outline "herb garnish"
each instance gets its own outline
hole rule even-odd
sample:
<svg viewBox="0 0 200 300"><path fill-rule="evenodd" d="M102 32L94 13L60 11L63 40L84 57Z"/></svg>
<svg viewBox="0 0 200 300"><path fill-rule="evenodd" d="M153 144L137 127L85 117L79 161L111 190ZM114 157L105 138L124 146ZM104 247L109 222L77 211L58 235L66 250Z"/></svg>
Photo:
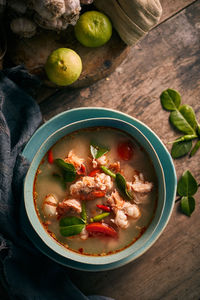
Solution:
<svg viewBox="0 0 200 300"><path fill-rule="evenodd" d="M119 191L123 197L130 199L132 199L132 197L130 193L128 192L127 188L127 184L125 179L123 175L119 173L114 173L106 167L105 166L101 166L102 171L106 174L114 178L115 180L115 182Z"/></svg>
<svg viewBox="0 0 200 300"><path fill-rule="evenodd" d="M65 182L71 182L75 180L76 176L76 170L73 164L67 163L63 160L59 158L54 161L55 162L57 166L61 168L63 172L63 177Z"/></svg>
<svg viewBox="0 0 200 300"><path fill-rule="evenodd" d="M194 111L192 107L188 105L181 105L181 98L180 94L176 91L172 89L168 89L163 91L160 97L161 102L162 106L165 110L170 111L170 115L169 119L172 125L177 129L185 134L173 142L172 151L171 149L171 154L174 159L181 157L185 155L191 151L190 156L194 155L200 147L200 143L198 143L200 140L200 124L198 124ZM192 139L199 139L193 149L192 148Z"/></svg>
<svg viewBox="0 0 200 300"><path fill-rule="evenodd" d="M73 216L69 217L65 217L60 220L60 233L61 235L66 237L75 235L80 234L83 229L85 226L85 221L77 217Z"/></svg>
<svg viewBox="0 0 200 300"><path fill-rule="evenodd" d="M195 208L195 200L192 196L197 192L198 186L196 181L192 174L187 170L188 171L185 171L179 180L177 188L177 192L180 197L181 195L181 198L177 200L181 200L181 211L186 215L190 217L193 212Z"/></svg>
<svg viewBox="0 0 200 300"><path fill-rule="evenodd" d="M132 197L130 193L128 192L127 187L126 181L124 177L119 173L117 173L116 176L115 181L120 192L123 196L129 199L132 199Z"/></svg>
<svg viewBox="0 0 200 300"><path fill-rule="evenodd" d="M94 159L97 159L107 153L110 149L108 147L102 146L94 142L91 142L90 146L90 150L91 154Z"/></svg>

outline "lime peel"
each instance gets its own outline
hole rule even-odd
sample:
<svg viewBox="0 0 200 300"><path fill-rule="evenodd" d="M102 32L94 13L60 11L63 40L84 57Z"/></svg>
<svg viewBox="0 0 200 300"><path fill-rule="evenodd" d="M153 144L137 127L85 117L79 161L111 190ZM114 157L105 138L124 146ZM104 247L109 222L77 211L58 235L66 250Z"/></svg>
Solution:
<svg viewBox="0 0 200 300"><path fill-rule="evenodd" d="M67 48L61 48L54 50L49 56L45 65L45 70L48 77L50 81L51 81L57 85L62 86L67 86L71 84L76 81L79 77L82 71L82 62L80 57L76 52L71 49Z"/></svg>
<svg viewBox="0 0 200 300"><path fill-rule="evenodd" d="M111 38L112 32L112 25L108 17L104 14L100 12L96 11L90 11L83 13L80 17L76 25L75 26L75 35L78 41L83 45L87 47L98 47L104 45Z"/></svg>

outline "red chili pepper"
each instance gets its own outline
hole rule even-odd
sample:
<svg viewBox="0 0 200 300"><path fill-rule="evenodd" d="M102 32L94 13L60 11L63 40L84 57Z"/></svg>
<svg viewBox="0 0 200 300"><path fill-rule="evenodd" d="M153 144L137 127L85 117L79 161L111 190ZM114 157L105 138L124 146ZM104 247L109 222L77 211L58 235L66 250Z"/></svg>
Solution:
<svg viewBox="0 0 200 300"><path fill-rule="evenodd" d="M103 191L95 191L91 192L92 197L96 198L100 198L105 196L105 192Z"/></svg>
<svg viewBox="0 0 200 300"><path fill-rule="evenodd" d="M96 174L101 172L101 170L99 169L95 169L91 171L88 176L92 177L96 176Z"/></svg>
<svg viewBox="0 0 200 300"><path fill-rule="evenodd" d="M84 175L86 171L86 168L84 164L83 165L82 163L80 168L77 172L78 175Z"/></svg>
<svg viewBox="0 0 200 300"><path fill-rule="evenodd" d="M94 222L96 223L93 223L86 225L86 230L90 233L101 233L108 236L115 238L117 238L117 232L113 228L108 225L104 223Z"/></svg>
<svg viewBox="0 0 200 300"><path fill-rule="evenodd" d="M111 210L112 209L108 206L104 205L99 205L97 204L96 206L103 211L110 212Z"/></svg>
<svg viewBox="0 0 200 300"><path fill-rule="evenodd" d="M48 162L51 164L53 164L54 161L52 149L51 148L48 152Z"/></svg>
<svg viewBox="0 0 200 300"><path fill-rule="evenodd" d="M118 144L117 150L119 157L123 160L130 160L132 158L133 154L133 146L131 142L132 141L124 141L126 142L122 142Z"/></svg>

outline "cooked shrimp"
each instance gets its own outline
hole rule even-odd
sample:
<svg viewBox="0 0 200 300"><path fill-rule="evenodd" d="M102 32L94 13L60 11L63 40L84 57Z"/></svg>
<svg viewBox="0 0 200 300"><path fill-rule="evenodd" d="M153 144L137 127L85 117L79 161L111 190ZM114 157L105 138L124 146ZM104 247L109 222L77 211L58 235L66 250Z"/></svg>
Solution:
<svg viewBox="0 0 200 300"><path fill-rule="evenodd" d="M103 166L107 165L108 161L108 159L106 155L105 154L100 157L96 159L93 159L92 162L93 168L97 168L97 166Z"/></svg>
<svg viewBox="0 0 200 300"><path fill-rule="evenodd" d="M141 214L138 206L129 202L124 201L124 200L119 194L116 190L115 190L107 200L112 209L115 214L115 218L113 221L118 227L123 228L127 228L129 225L128 217L130 217L134 219L138 219L139 218Z"/></svg>
<svg viewBox="0 0 200 300"><path fill-rule="evenodd" d="M107 191L111 189L113 185L113 183L110 176L107 175L103 173L97 173L95 177L85 176L83 177L74 184L73 183L70 187L70 194L73 196L83 200L91 200L99 197L103 197Z"/></svg>
<svg viewBox="0 0 200 300"><path fill-rule="evenodd" d="M120 166L120 162L118 161L109 165L109 169L111 169L111 170L116 172L120 172L121 168Z"/></svg>
<svg viewBox="0 0 200 300"><path fill-rule="evenodd" d="M44 199L42 206L43 214L44 212L45 217L49 217L52 218L56 216L57 214L57 208L58 200L55 195L51 194L48 194Z"/></svg>
<svg viewBox="0 0 200 300"><path fill-rule="evenodd" d="M119 227L124 229L128 227L129 225L128 219L126 215L123 210L120 210L120 209L116 211L116 215L114 221L115 224Z"/></svg>
<svg viewBox="0 0 200 300"><path fill-rule="evenodd" d="M71 150L68 155L64 160L65 162L73 164L77 171L79 175L81 174L85 174L85 169L86 169L84 164L85 160L84 159L79 157L75 154L73 150Z"/></svg>
<svg viewBox="0 0 200 300"><path fill-rule="evenodd" d="M66 199L64 200L58 204L57 210L59 215L62 215L66 213L67 211L72 210L80 214L82 210L81 205L79 200L73 199Z"/></svg>
<svg viewBox="0 0 200 300"><path fill-rule="evenodd" d="M153 187L153 183L151 182L145 181L142 173L138 174L140 175L134 175L134 181L132 182L127 182L127 186L129 190L133 190L134 192L143 193L147 193L151 191Z"/></svg>
<svg viewBox="0 0 200 300"><path fill-rule="evenodd" d="M138 206L135 204L133 204L129 202L125 202L123 206L123 210L127 216L132 217L130 218L138 219L140 217L141 213Z"/></svg>
<svg viewBox="0 0 200 300"><path fill-rule="evenodd" d="M117 190L115 188L114 192L111 193L110 197L108 197L107 201L110 206L114 209L117 208L115 209L120 209L122 208L125 201L123 199L119 194Z"/></svg>

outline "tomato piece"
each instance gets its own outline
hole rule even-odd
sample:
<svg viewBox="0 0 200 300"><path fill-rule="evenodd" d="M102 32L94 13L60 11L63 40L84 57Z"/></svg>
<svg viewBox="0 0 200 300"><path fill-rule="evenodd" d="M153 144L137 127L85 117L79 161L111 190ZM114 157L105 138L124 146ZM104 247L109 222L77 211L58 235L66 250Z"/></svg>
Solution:
<svg viewBox="0 0 200 300"><path fill-rule="evenodd" d="M101 233L107 236L108 236L112 237L117 238L118 235L116 230L110 226L104 223L94 222L96 223L93 223L86 225L86 230L90 233Z"/></svg>
<svg viewBox="0 0 200 300"><path fill-rule="evenodd" d="M51 148L48 152L48 162L51 164L53 164L54 161L52 149Z"/></svg>
<svg viewBox="0 0 200 300"><path fill-rule="evenodd" d="M131 142L132 141L124 141L126 142L122 142L118 144L117 150L119 157L123 160L130 160L132 158L134 150L133 152L133 146Z"/></svg>
<svg viewBox="0 0 200 300"><path fill-rule="evenodd" d="M103 211L110 212L111 210L112 209L108 206L104 205L99 205L97 204L96 206Z"/></svg>
<svg viewBox="0 0 200 300"><path fill-rule="evenodd" d="M97 169L92 170L89 174L88 176L93 177L95 177L97 173L100 173L101 171L101 170L97 168Z"/></svg>

